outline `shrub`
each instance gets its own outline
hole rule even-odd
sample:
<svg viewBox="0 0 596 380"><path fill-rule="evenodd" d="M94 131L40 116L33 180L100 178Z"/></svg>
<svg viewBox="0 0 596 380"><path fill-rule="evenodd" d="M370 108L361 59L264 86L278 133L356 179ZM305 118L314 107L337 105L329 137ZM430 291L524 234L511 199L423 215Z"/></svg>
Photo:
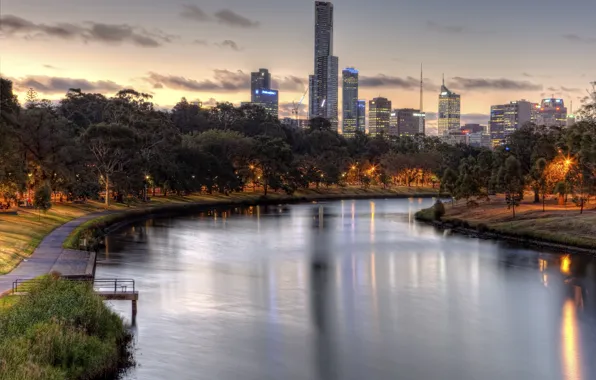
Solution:
<svg viewBox="0 0 596 380"><path fill-rule="evenodd" d="M32 285L30 292L0 316L0 380L28 380L97 378L117 371L129 338L120 318L105 306L101 298L94 293L92 287L85 283L57 280L48 276L39 284Z"/></svg>
<svg viewBox="0 0 596 380"><path fill-rule="evenodd" d="M433 207L433 215L435 220L440 220L445 214L445 207L441 200L437 200Z"/></svg>
<svg viewBox="0 0 596 380"><path fill-rule="evenodd" d="M481 233L485 233L489 231L489 229L487 225L483 223L479 223L476 228L477 228L477 231Z"/></svg>

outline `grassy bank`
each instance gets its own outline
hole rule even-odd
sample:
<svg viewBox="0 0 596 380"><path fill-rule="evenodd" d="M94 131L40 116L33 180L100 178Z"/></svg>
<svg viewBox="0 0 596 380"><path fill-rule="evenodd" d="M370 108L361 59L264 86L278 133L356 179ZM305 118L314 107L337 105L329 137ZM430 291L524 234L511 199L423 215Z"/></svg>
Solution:
<svg viewBox="0 0 596 380"><path fill-rule="evenodd" d="M459 204L452 205L445 202L445 214L440 221L443 226L475 230L480 233L498 235L525 240L529 240L575 247L586 249L596 249L596 210L592 208L585 210L583 214L572 204L565 206L558 206L549 201L543 213L541 204L532 203L528 201L522 202L516 210L516 218L513 217L502 196L491 197L491 202L480 202L479 207L468 208L462 200ZM430 208L421 211L416 214L417 219L429 222L434 222L434 211Z"/></svg>
<svg viewBox="0 0 596 380"><path fill-rule="evenodd" d="M117 372L122 364L129 338L120 318L110 310L87 284L45 278L40 284L32 288L28 295L22 296L10 306L0 310L0 380L100 379Z"/></svg>

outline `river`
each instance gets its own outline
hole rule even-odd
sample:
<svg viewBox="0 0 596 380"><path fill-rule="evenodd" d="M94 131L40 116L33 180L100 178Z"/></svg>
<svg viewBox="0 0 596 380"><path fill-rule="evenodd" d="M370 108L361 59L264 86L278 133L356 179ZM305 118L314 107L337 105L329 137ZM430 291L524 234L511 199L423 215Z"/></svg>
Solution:
<svg viewBox="0 0 596 380"><path fill-rule="evenodd" d="M126 379L153 380L346 379L447 379L452 380L543 379L596 380L596 262L592 257L543 252L514 245L447 234L413 220L414 212L433 203L428 199L389 199L326 202L294 205L210 210L192 216L151 220L130 226L108 237L106 251L101 256L96 276L104 278L134 278L140 297L135 332L137 366L122 378ZM130 302L110 302L114 309L129 321L131 314Z"/></svg>

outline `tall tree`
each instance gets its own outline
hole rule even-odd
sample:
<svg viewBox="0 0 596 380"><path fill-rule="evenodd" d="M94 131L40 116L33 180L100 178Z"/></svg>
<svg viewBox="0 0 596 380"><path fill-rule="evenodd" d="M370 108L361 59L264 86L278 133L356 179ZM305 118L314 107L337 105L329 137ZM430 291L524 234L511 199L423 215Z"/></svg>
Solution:
<svg viewBox="0 0 596 380"><path fill-rule="evenodd" d="M499 181L501 189L505 192L506 200L509 208L512 209L513 218L515 218L515 209L523 198L524 182L524 177L519 160L514 156L509 156L499 171Z"/></svg>

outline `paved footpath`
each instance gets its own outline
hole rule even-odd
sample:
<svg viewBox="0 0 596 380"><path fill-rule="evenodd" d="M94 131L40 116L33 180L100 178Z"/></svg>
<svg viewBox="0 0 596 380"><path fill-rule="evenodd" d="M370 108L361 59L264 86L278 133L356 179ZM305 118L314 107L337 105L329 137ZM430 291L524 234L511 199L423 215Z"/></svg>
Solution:
<svg viewBox="0 0 596 380"><path fill-rule="evenodd" d="M64 250L62 247L63 243L74 229L85 222L107 213L112 213L109 211L103 211L89 214L76 219L72 220L57 228L45 237L30 257L22 261L13 271L6 275L0 275L0 295L11 290L13 282L18 279L31 279L49 273L56 262Z"/></svg>

